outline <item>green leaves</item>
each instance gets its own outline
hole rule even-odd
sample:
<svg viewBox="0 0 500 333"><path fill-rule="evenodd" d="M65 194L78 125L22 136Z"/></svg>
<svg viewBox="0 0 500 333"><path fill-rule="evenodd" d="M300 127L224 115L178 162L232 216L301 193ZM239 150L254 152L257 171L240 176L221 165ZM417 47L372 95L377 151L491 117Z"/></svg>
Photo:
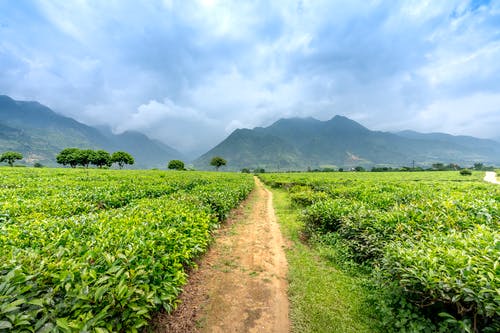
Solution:
<svg viewBox="0 0 500 333"><path fill-rule="evenodd" d="M177 296L186 280L185 268L191 266L194 258L205 250L210 242L211 228L219 223L215 216L224 216L248 194L253 186L252 176L239 174L189 173L179 175L158 171L138 171L35 169L12 170L1 171L0 212L10 218L8 223L0 222L0 324L0 331L19 332L23 331L60 332L91 331L101 332L124 331L138 331L147 324L151 313L161 308L175 309Z"/></svg>
<svg viewBox="0 0 500 333"><path fill-rule="evenodd" d="M399 173L267 174L260 175L264 182L290 190L292 202L305 206L302 216L306 231L319 237L323 241L333 241L341 244L345 258L373 269L375 280L381 289L394 285L393 299L379 300L379 304L390 304L399 315L393 325L412 331L411 324L417 311L428 312L433 319L438 311L447 314L442 322L437 324L440 330L472 332L474 327L485 332L499 331L500 325L500 187L462 177L456 173ZM400 305L394 305L398 299L414 310L403 310ZM315 200L311 198L320 198L326 194L326 198Z"/></svg>

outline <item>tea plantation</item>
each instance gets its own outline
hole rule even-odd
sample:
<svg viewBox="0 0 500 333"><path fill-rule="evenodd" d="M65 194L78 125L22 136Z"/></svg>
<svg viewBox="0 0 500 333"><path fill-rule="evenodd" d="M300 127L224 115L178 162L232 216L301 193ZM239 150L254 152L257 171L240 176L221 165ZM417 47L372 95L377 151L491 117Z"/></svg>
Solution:
<svg viewBox="0 0 500 333"><path fill-rule="evenodd" d="M372 289L373 311L379 314L387 332L500 332L500 186L482 182L483 173L475 173L471 176L463 176L456 172L370 173L338 173L261 174L261 178L270 186L287 190L294 205L303 208L301 216L304 237L328 244L336 249L336 256L332 260L347 265L355 265L369 272Z"/></svg>
<svg viewBox="0 0 500 333"><path fill-rule="evenodd" d="M0 168L0 332L138 332L146 326L152 313L162 308L170 310L176 306L176 299L186 279L186 270L193 265L193 260L207 248L211 239L211 232L242 199L253 189L254 181L250 175L219 173L66 169Z"/></svg>

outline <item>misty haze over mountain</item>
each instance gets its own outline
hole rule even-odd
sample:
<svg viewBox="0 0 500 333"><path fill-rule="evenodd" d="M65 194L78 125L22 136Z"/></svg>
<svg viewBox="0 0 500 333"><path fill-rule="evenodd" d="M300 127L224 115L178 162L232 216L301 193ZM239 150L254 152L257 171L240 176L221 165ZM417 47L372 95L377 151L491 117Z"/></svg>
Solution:
<svg viewBox="0 0 500 333"><path fill-rule="evenodd" d="M500 125L500 37L500 1L462 0L415 2L373 1L292 1L250 2L207 0L191 1L161 0L145 2L127 1L0 1L0 92L17 100L37 101L57 112L91 126L105 126L117 134L127 131L141 132L194 157L217 145L236 129L269 126L281 118L312 117L326 122L339 113L373 130L394 132L406 129L422 132L441 132L485 138L498 138Z"/></svg>
<svg viewBox="0 0 500 333"><path fill-rule="evenodd" d="M500 142L464 136L456 136L440 133L423 134L413 131L403 131L396 133L373 131L348 118L338 115L327 121L322 121L312 118L299 118L281 119L267 127L257 127L253 129L237 129L215 147L192 162L197 169L211 169L210 161L213 156L223 156L228 162L227 170L237 171L243 168L263 168L269 170L304 170L314 168L331 168L363 166L368 168L375 166L396 167L412 165L427 166L437 162L452 163L468 166L477 163L500 165ZM25 163L32 165L37 162L54 167L57 153L67 147L102 149L113 151L125 150L133 155L136 162L133 168L164 168L170 159L183 159L190 162L190 158L170 147L139 132L127 131L117 135L104 128L91 127L56 113L38 102L16 101L7 96L0 95L0 151L19 150L25 157Z"/></svg>

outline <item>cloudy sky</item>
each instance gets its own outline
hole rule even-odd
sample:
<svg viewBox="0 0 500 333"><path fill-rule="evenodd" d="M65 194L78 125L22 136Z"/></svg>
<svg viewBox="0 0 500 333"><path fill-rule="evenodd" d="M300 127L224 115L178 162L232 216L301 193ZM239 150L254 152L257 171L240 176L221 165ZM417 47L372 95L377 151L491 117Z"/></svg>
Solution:
<svg viewBox="0 0 500 333"><path fill-rule="evenodd" d="M222 0L106 1L50 1L0 0L0 93L22 100L36 100L59 112L91 125L108 125L116 132L130 129L139 130L185 152L202 152L222 140L235 128L265 126L282 117L312 116L325 121L337 114L348 116L371 129L384 130L412 129L425 132L438 131L487 137L500 137L500 1L446 1L320 0L226 1Z"/></svg>

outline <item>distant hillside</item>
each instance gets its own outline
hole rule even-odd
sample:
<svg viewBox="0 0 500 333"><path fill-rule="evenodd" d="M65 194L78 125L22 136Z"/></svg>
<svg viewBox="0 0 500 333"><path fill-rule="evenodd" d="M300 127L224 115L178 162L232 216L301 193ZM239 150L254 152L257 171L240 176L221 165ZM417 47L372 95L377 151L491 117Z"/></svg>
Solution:
<svg viewBox="0 0 500 333"><path fill-rule="evenodd" d="M104 149L110 152L121 150L127 151L135 157L135 168L165 167L169 160L177 158L182 158L182 154L170 147L137 132L127 132L117 135L82 124L71 118L65 117L56 113L49 108L37 102L16 101L7 96L0 95L0 152L11 150L22 152L25 157L25 163L30 164L37 162L50 166L56 165L55 156L62 149L68 147L99 149Z"/></svg>
<svg viewBox="0 0 500 333"><path fill-rule="evenodd" d="M471 165L475 162L481 162L487 164L500 164L500 145L495 141L463 136L454 136L440 133L424 134L408 131L393 133L372 131L354 121L342 116L335 116L331 120L322 121L312 118L302 118L282 119L265 128L258 127L251 130L245 129L237 129L226 139L194 162L195 167L202 169L210 169L209 162L213 156L220 155L228 161L227 170L237 170L244 168L263 168L267 170L304 170L308 168L330 167L379 166L409 166L415 161L416 165L427 166L437 162Z"/></svg>

